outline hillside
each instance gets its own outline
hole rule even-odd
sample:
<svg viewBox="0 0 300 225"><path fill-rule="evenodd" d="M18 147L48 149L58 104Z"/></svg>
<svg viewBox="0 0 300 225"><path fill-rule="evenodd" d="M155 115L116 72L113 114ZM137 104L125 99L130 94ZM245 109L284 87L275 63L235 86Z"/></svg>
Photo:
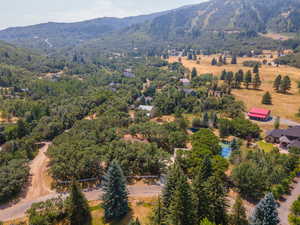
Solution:
<svg viewBox="0 0 300 225"><path fill-rule="evenodd" d="M139 24L168 12L161 12L152 14L133 17L121 18L112 18L108 17L73 23L56 23L52 22L30 26L10 28L0 31L0 39L6 41L19 45L23 47L41 49L46 50L73 46L80 43L103 35L109 33L123 29L134 24Z"/></svg>
<svg viewBox="0 0 300 225"><path fill-rule="evenodd" d="M74 23L48 23L25 27L10 28L0 32L0 39L29 48L43 49L48 51L54 49L66 47L73 47L79 44L102 48L125 47L132 47L133 42L138 47L146 45L157 45L159 47L168 43L184 43L191 42L197 44L206 42L206 48L217 45L223 47L225 41L228 42L227 36L235 36L234 40L247 39L258 36L258 33L294 33L300 31L300 3L296 0L213 0L197 5L187 6L174 10L142 16L132 17L120 19L116 18L104 18Z"/></svg>

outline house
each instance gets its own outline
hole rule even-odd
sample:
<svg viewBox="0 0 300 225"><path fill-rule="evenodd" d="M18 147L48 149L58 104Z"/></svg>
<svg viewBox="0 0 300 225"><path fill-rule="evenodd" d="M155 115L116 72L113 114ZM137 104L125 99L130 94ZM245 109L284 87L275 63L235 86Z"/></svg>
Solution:
<svg viewBox="0 0 300 225"><path fill-rule="evenodd" d="M288 148L295 147L300 148L300 126L296 126L286 129L277 129L267 132L267 134L265 140L270 143L279 143L281 148Z"/></svg>
<svg viewBox="0 0 300 225"><path fill-rule="evenodd" d="M190 80L186 78L182 78L181 80L180 78L180 82L184 85L182 86L189 86L191 82L190 81Z"/></svg>
<svg viewBox="0 0 300 225"><path fill-rule="evenodd" d="M252 108L248 113L248 117L252 120L266 121L270 119L271 111L266 109L258 108Z"/></svg>
<svg viewBox="0 0 300 225"><path fill-rule="evenodd" d="M123 74L125 77L130 78L135 78L135 75L132 71L132 69L126 69Z"/></svg>
<svg viewBox="0 0 300 225"><path fill-rule="evenodd" d="M149 112L147 114L147 116L151 117L152 116L154 111L154 107L153 106L145 105L141 105L137 108L140 110Z"/></svg>

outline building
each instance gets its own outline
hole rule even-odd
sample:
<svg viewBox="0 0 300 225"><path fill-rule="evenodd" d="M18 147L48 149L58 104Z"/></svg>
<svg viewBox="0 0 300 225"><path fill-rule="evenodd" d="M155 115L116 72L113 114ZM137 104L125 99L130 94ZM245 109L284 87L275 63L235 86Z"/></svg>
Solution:
<svg viewBox="0 0 300 225"><path fill-rule="evenodd" d="M141 105L137 108L140 110L148 112L147 115L147 116L151 117L152 116L154 111L154 107L153 106L145 105Z"/></svg>
<svg viewBox="0 0 300 225"><path fill-rule="evenodd" d="M252 120L264 121L268 121L271 117L271 111L266 109L256 108L252 108L248 114L248 117Z"/></svg>
<svg viewBox="0 0 300 225"><path fill-rule="evenodd" d="M190 80L186 78L182 78L181 80L180 78L180 82L184 85L182 86L189 86L191 82L190 81Z"/></svg>
<svg viewBox="0 0 300 225"><path fill-rule="evenodd" d="M265 140L270 143L275 143L280 144L280 147L283 148L288 148L295 147L300 148L300 126L296 126L286 129L277 129L267 132L267 134Z"/></svg>

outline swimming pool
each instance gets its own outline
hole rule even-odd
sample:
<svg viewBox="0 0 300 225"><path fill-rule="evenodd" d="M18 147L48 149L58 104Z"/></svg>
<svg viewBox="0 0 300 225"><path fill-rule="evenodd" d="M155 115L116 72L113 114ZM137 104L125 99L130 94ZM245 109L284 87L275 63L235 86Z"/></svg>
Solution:
<svg viewBox="0 0 300 225"><path fill-rule="evenodd" d="M228 144L220 143L220 144L222 148L221 156L225 158L229 158L232 152L232 149L230 145Z"/></svg>

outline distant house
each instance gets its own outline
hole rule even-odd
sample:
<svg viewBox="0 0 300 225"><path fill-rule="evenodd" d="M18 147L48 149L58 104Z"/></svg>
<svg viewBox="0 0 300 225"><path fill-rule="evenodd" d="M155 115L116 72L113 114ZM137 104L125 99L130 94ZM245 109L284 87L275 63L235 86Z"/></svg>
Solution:
<svg viewBox="0 0 300 225"><path fill-rule="evenodd" d="M141 105L137 108L140 110L149 112L147 114L147 116L151 117L152 116L154 111L154 107L153 106L145 105Z"/></svg>
<svg viewBox="0 0 300 225"><path fill-rule="evenodd" d="M300 126L296 126L286 129L277 129L267 132L267 134L265 140L270 143L279 143L281 148L288 148L295 147L300 148Z"/></svg>
<svg viewBox="0 0 300 225"><path fill-rule="evenodd" d="M180 82L185 86L189 86L191 82L190 81L190 80L186 78L182 78L181 80L180 78Z"/></svg>
<svg viewBox="0 0 300 225"><path fill-rule="evenodd" d="M125 77L130 78L135 78L135 75L132 71L132 69L126 69L123 74Z"/></svg>
<svg viewBox="0 0 300 225"><path fill-rule="evenodd" d="M248 113L248 117L252 120L265 121L269 120L271 115L271 111L266 109L258 108L252 108Z"/></svg>
<svg viewBox="0 0 300 225"><path fill-rule="evenodd" d="M187 96L191 95L192 96L196 96L197 94L193 89L183 88L182 90L185 94Z"/></svg>

